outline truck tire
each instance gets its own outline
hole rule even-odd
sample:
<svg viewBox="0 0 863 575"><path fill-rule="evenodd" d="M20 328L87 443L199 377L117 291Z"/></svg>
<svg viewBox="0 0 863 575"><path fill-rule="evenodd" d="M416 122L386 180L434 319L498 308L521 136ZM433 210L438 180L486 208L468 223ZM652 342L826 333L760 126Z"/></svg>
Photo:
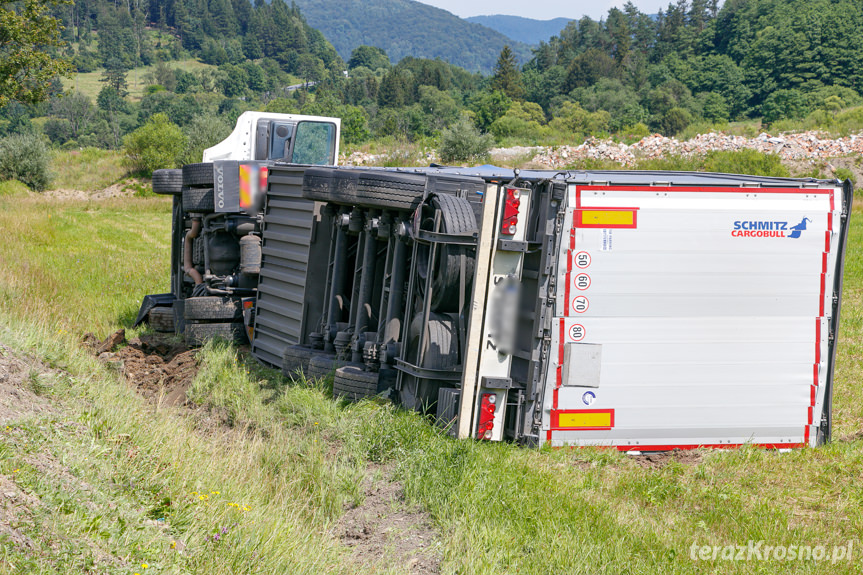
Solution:
<svg viewBox="0 0 863 575"><path fill-rule="evenodd" d="M239 321L243 319L242 301L238 298L223 296L208 296L206 297L195 297L186 299L184 307L184 319L194 322L207 321Z"/></svg>
<svg viewBox="0 0 863 575"><path fill-rule="evenodd" d="M416 314L409 328L409 344L407 356L409 362L422 368L440 370L453 368L460 364L458 338L456 322L450 317L446 315L430 313L428 327L424 345L426 349L422 362L419 362L419 340L422 327L422 314ZM438 390L445 382L405 375L399 393L399 401L403 407L420 411L430 410L434 414L433 407L437 400Z"/></svg>
<svg viewBox="0 0 863 575"><path fill-rule="evenodd" d="M325 203L331 202L352 205L357 205L357 191L358 175L354 172L329 168L308 168L304 174L302 194L304 198Z"/></svg>
<svg viewBox="0 0 863 575"><path fill-rule="evenodd" d="M322 378L332 376L335 370L343 366L349 362L339 359L333 354L317 354L312 357L309 362L308 368L305 372L306 377L311 379Z"/></svg>
<svg viewBox="0 0 863 575"><path fill-rule="evenodd" d="M191 187L207 187L212 188L214 183L213 174L213 163L195 163L182 166L182 181L184 186Z"/></svg>
<svg viewBox="0 0 863 575"><path fill-rule="evenodd" d="M426 176L417 174L378 172L369 172L360 175L356 195L356 203L364 207L412 211L420 204L425 190Z"/></svg>
<svg viewBox="0 0 863 575"><path fill-rule="evenodd" d="M158 307L155 307L150 310L148 316L148 323L152 329L158 332L171 333L175 331L174 312L172 307L167 307L162 306Z"/></svg>
<svg viewBox="0 0 863 575"><path fill-rule="evenodd" d="M308 370L310 359L321 352L310 348L297 345L290 345L285 348L282 358L282 373L288 377L294 377L299 369L305 374Z"/></svg>
<svg viewBox="0 0 863 575"><path fill-rule="evenodd" d="M215 207L214 192L213 188L198 188L184 187L182 191L182 198L183 210L188 213L211 213L215 211Z"/></svg>
<svg viewBox="0 0 863 575"><path fill-rule="evenodd" d="M207 341L213 339L220 339L237 344L243 344L248 343L248 336L243 322L219 323L189 323L187 322L185 326L185 337L186 345L190 347L197 347L202 345Z"/></svg>
<svg viewBox="0 0 863 575"><path fill-rule="evenodd" d="M375 396L377 393L379 374L374 372L364 371L361 365L351 364L339 368L334 372L333 395L336 398L343 398L353 402L366 398Z"/></svg>
<svg viewBox="0 0 863 575"><path fill-rule="evenodd" d="M178 194L182 192L182 171L178 169L159 169L152 172L152 188L154 193L161 194Z"/></svg>
<svg viewBox="0 0 863 575"><path fill-rule="evenodd" d="M465 264L465 287L471 286L474 269L474 258L468 254L468 248L464 246L439 244L437 259L432 274L432 297L431 306L432 310L439 313L458 312L461 268L463 260ZM420 225L427 230L433 230L433 211L441 211L441 233L468 233L477 231L476 219L470 203L466 200L450 195L435 195L431 201L432 209ZM417 254L417 263L416 267L419 277L418 284L422 292L429 269L430 246L420 245Z"/></svg>

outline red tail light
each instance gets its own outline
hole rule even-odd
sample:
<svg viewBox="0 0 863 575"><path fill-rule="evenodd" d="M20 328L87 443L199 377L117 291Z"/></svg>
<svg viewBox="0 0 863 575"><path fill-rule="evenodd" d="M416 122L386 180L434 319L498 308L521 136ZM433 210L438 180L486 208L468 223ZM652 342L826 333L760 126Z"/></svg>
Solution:
<svg viewBox="0 0 863 575"><path fill-rule="evenodd" d="M501 226L501 233L507 235L514 235L516 231L518 223L518 209L520 205L520 190L515 188L505 188L505 201L502 221Z"/></svg>
<svg viewBox="0 0 863 575"><path fill-rule="evenodd" d="M482 394L477 435L477 439L490 440L494 426L496 394Z"/></svg>
<svg viewBox="0 0 863 575"><path fill-rule="evenodd" d="M266 192L268 183L268 171L269 173L268 167L262 165L259 169L259 190L262 192Z"/></svg>

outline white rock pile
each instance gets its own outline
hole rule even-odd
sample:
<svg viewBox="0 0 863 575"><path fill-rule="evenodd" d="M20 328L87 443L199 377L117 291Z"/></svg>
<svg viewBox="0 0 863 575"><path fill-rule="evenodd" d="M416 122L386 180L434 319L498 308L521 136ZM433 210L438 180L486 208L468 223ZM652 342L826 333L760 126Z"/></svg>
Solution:
<svg viewBox="0 0 863 575"><path fill-rule="evenodd" d="M654 134L630 145L592 138L577 146L564 146L541 148L533 159L533 163L552 168L562 168L581 160L589 159L609 161L632 167L637 160L677 156L687 157L701 155L714 151L728 151L748 149L777 154L784 160L820 160L863 153L863 133L834 139L823 133L813 131L773 136L764 132L753 138L713 132L699 135L685 141Z"/></svg>

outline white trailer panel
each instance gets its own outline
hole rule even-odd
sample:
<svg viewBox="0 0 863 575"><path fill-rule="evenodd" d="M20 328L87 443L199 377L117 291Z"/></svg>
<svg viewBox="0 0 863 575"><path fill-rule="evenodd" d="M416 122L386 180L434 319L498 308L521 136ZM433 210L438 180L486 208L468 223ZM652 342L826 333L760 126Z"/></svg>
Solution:
<svg viewBox="0 0 863 575"><path fill-rule="evenodd" d="M545 388L542 441L557 445L606 445L641 450L752 444L780 447L815 445L830 358L828 342L839 237L834 225L842 213L842 189L656 186L569 185L563 235L570 245L562 247L558 263L556 313L551 340L552 357Z"/></svg>

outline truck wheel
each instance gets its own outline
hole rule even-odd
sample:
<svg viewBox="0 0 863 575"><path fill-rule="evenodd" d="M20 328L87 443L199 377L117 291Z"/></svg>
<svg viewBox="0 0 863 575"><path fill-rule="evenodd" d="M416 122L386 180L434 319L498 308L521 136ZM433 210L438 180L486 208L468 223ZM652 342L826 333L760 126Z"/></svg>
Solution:
<svg viewBox="0 0 863 575"><path fill-rule="evenodd" d="M375 396L377 393L379 374L374 372L364 371L360 365L352 364L337 369L334 374L333 395L336 398L344 398L350 401L358 401L362 399Z"/></svg>
<svg viewBox="0 0 863 575"><path fill-rule="evenodd" d="M458 312L461 265L464 260L466 273L465 284L466 288L472 285L474 266L474 258L468 254L465 246L448 245L442 244L438 248L438 253L432 275L432 310L439 313ZM431 201L431 209L427 210L421 225L423 230L432 230L434 223L434 211L441 211L441 233L462 233L475 232L477 228L476 220L471 204L464 199L449 195L435 195ZM416 270L419 276L418 285L421 292L424 288L425 280L429 271L430 246L425 245L418 246Z"/></svg>
<svg viewBox="0 0 863 575"><path fill-rule="evenodd" d="M409 345L406 356L409 362L422 368L442 370L453 368L460 364L457 328L454 320L446 315L431 313L429 317L428 330L424 339L425 352L421 364L419 360L419 341L422 328L422 314L417 314L410 325L409 334ZM423 411L433 408L437 400L438 390L444 382L405 375L399 393L399 401L405 408Z"/></svg>
<svg viewBox="0 0 863 575"><path fill-rule="evenodd" d="M321 202L332 202L353 205L357 204L357 189L358 175L354 172L329 168L308 168L304 174L302 194L304 198Z"/></svg>
<svg viewBox="0 0 863 575"><path fill-rule="evenodd" d="M241 300L237 298L225 296L209 296L205 297L195 297L186 299L184 309L184 318L188 321L238 321L243 319L243 312Z"/></svg>
<svg viewBox="0 0 863 575"><path fill-rule="evenodd" d="M203 213L211 213L215 211L215 207L214 192L213 188L196 188L184 187L182 191L182 198L183 210L188 213L190 212Z"/></svg>
<svg viewBox="0 0 863 575"><path fill-rule="evenodd" d="M360 175L356 195L356 203L364 207L400 210L414 210L422 200L426 179L425 175L398 173L373 172Z"/></svg>
<svg viewBox="0 0 863 575"><path fill-rule="evenodd" d="M182 166L182 177L183 185L189 187L213 187L214 182L213 175L213 163L195 163Z"/></svg>
<svg viewBox="0 0 863 575"><path fill-rule="evenodd" d="M159 169L152 172L152 188L154 193L161 194L179 194L182 190L182 171L178 169Z"/></svg>
<svg viewBox="0 0 863 575"><path fill-rule="evenodd" d="M282 360L282 373L288 377L294 377L299 369L305 374L308 370L309 362L315 354L320 352L307 347L296 345L289 345L284 349Z"/></svg>
<svg viewBox="0 0 863 575"><path fill-rule="evenodd" d="M248 343L248 336L243 322L232 322L230 323L186 323L185 328L185 339L187 346L194 347L201 346L207 341L213 339L222 339L229 342L237 344L243 344Z"/></svg>
<svg viewBox="0 0 863 575"><path fill-rule="evenodd" d="M309 362L308 369L304 372L309 379L324 378L332 376L335 370L343 366L348 362L338 359L335 355L319 354L312 357Z"/></svg>
<svg viewBox="0 0 863 575"><path fill-rule="evenodd" d="M171 333L175 331L174 315L173 308L161 306L162 307L155 307L150 310L148 316L148 322L151 328L158 332Z"/></svg>

